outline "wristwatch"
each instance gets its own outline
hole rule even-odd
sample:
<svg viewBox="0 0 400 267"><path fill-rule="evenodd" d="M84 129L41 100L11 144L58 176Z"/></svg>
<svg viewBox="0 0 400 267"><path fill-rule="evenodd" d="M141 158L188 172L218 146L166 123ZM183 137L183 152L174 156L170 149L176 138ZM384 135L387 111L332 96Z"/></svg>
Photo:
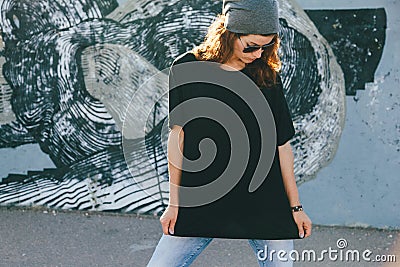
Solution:
<svg viewBox="0 0 400 267"><path fill-rule="evenodd" d="M291 207L292 212L296 212L303 211L303 209L302 205L297 205L299 206L295 206Z"/></svg>

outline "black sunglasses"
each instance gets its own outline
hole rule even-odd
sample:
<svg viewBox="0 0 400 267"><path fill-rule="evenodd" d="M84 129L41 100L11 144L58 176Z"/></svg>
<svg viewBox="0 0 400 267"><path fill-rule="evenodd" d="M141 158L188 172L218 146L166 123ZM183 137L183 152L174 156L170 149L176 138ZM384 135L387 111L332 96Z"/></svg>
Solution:
<svg viewBox="0 0 400 267"><path fill-rule="evenodd" d="M260 47L263 51L265 50L269 47L273 46L275 44L275 40L274 39L269 43L261 46L257 45L249 46L245 47L239 35L237 35L243 47L244 47L243 52L246 53L251 53L256 51L260 49Z"/></svg>

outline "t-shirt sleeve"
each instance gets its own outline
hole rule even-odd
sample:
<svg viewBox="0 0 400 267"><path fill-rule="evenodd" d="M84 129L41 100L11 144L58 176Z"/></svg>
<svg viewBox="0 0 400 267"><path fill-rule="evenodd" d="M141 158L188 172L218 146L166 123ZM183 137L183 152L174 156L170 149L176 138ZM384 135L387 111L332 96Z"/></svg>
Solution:
<svg viewBox="0 0 400 267"><path fill-rule="evenodd" d="M292 118L286 99L284 93L282 82L278 75L277 92L276 91L277 114L276 126L277 134L277 146L283 145L292 138L295 134L295 130L293 124Z"/></svg>
<svg viewBox="0 0 400 267"><path fill-rule="evenodd" d="M176 86L177 82L176 75L177 75L174 70L174 63L169 70L168 83L168 101L169 105L168 116L168 127L171 129L173 125L180 125L182 128L185 122L184 119L184 109L183 105L180 106L178 105L184 102L184 87L186 87L182 85L180 86Z"/></svg>

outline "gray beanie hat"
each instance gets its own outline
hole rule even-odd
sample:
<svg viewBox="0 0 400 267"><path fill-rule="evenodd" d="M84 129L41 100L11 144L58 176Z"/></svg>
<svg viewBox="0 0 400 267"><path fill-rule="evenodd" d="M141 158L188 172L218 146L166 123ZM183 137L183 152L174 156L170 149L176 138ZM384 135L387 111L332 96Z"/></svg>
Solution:
<svg viewBox="0 0 400 267"><path fill-rule="evenodd" d="M278 33L279 28L278 11L278 4L277 0L223 0L222 14L226 15L225 28L232 32L247 34L269 34Z"/></svg>

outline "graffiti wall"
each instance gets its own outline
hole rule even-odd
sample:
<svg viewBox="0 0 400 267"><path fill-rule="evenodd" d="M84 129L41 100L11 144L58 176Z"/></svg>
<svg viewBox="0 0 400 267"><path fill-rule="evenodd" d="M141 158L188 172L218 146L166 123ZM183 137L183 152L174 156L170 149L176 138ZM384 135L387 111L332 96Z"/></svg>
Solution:
<svg viewBox="0 0 400 267"><path fill-rule="evenodd" d="M344 73L346 88L346 115L344 127L335 156L331 163L319 171L316 179L303 184L299 188L303 203L311 208L314 221L323 224L389 227L400 228L399 199L397 195L400 189L399 177L400 163L400 132L399 85L400 77L399 70L400 48L398 41L400 20L397 15L400 10L399 2L371 0L361 1L335 1L330 3L327 1L299 0L299 4L305 9L321 32L325 31L324 36L334 50L340 50L334 53ZM381 50L381 57L373 58L376 49ZM385 27L385 34L380 36L375 34ZM358 39L346 39L347 34ZM344 14L339 17L334 18L334 14ZM326 15L320 14L327 11Z"/></svg>
<svg viewBox="0 0 400 267"><path fill-rule="evenodd" d="M1 54L2 69L0 99L0 205L36 205L65 209L94 210L160 214L168 203L168 181L165 143L168 133L166 121L168 111L167 88L168 69L174 58L202 41L209 25L221 10L222 2L205 0L175 1L59 0L53 1L0 0ZM326 217L317 204L333 201L338 191L348 195L349 201L360 199L356 189L350 190L346 185L355 186L354 180L365 184L361 191L376 185L372 181L383 165L374 170L361 163L360 157L345 163L342 155L363 150L357 146L385 144L381 151L399 148L398 137L390 136L392 127L378 140L366 142L358 124L348 119L363 110L364 121L357 121L372 131L379 119L378 108L386 109L389 102L382 95L380 86L386 76L377 76L377 70L388 45L388 5L378 5L371 8L358 7L342 9L313 6L305 9L294 1L280 1L280 34L282 38L281 56L283 64L282 75L287 100L295 123L296 135L291 144L295 155L295 172L303 201L315 223L334 224L360 223L378 226L396 226L398 215L388 213L384 220L377 221L366 215L353 216L352 211L360 207L367 209L371 205L391 207L392 197L380 199L365 193L365 206L337 201L328 206L332 215ZM385 168L386 177L381 177L380 182L394 182L395 169ZM353 130L360 143L349 144L349 127ZM392 187L383 190L379 187L376 193L390 195ZM400 98L398 93L392 93L393 103ZM389 163L398 168L400 163L394 160ZM360 110L349 108L349 102L357 106ZM378 157L370 149L370 158ZM391 75L398 75L398 67ZM340 211L346 212L345 221ZM399 106L392 105L394 113ZM397 135L400 126L397 119ZM366 95L374 99L363 99Z"/></svg>

